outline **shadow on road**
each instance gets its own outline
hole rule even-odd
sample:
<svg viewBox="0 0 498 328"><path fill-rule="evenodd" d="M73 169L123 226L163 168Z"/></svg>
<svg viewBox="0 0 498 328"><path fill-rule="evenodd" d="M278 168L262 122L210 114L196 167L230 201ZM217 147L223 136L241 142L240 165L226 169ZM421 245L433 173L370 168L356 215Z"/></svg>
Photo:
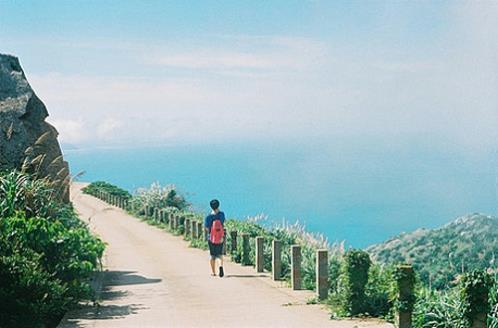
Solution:
<svg viewBox="0 0 498 328"><path fill-rule="evenodd" d="M263 277L267 277L267 275L262 274L258 275L256 274L254 275L226 275L225 278L254 278Z"/></svg>
<svg viewBox="0 0 498 328"><path fill-rule="evenodd" d="M104 271L99 273L100 287L97 291L98 301L95 305L90 304L82 305L77 309L67 314L66 319L63 324L58 327L63 328L75 328L86 327L84 321L89 320L106 320L123 318L129 315L135 314L147 308L141 304L128 304L122 305L113 304L129 294L125 288L120 288L117 286L122 286L142 284L152 284L161 282L163 279L158 279L148 278L135 274L135 271Z"/></svg>
<svg viewBox="0 0 498 328"><path fill-rule="evenodd" d="M158 283L162 281L162 279L154 279L148 278L135 274L136 271L104 271L104 286L119 286L126 285L147 284Z"/></svg>

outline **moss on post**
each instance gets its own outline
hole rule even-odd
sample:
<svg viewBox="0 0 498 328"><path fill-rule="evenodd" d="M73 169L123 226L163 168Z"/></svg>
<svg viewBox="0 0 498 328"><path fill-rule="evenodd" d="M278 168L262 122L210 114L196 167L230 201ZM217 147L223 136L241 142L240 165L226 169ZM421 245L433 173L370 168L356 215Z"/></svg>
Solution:
<svg viewBox="0 0 498 328"><path fill-rule="evenodd" d="M464 275L461 284L461 299L463 307L463 319L467 322L467 326L471 328L486 328L487 320L487 315L490 309L489 300L489 291L492 285L492 278L487 272L480 270L476 270Z"/></svg>
<svg viewBox="0 0 498 328"><path fill-rule="evenodd" d="M366 297L365 292L365 288L368 281L368 274L371 264L369 254L364 251L352 249L347 252L344 257L343 270L345 287L344 294L343 310L350 315L353 316L363 313L365 308L365 301Z"/></svg>
<svg viewBox="0 0 498 328"><path fill-rule="evenodd" d="M414 291L415 281L415 274L412 265L404 264L397 267L394 272L394 276L397 286L397 298L395 302L395 306L397 314L396 323L399 328L412 328L412 316L414 305L416 300Z"/></svg>

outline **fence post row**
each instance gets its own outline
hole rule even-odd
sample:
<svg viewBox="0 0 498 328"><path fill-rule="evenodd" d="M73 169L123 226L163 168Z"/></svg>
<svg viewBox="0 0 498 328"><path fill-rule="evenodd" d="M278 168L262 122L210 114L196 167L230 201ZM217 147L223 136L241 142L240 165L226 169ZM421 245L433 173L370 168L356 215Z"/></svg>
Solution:
<svg viewBox="0 0 498 328"><path fill-rule="evenodd" d="M264 270L264 237L256 237L256 251L255 255L256 259L255 258L256 271L259 272L263 272Z"/></svg>
<svg viewBox="0 0 498 328"><path fill-rule="evenodd" d="M280 280L281 278L281 271L282 267L281 256L281 248L282 242L278 240L273 240L272 243L272 279L275 280Z"/></svg>
<svg viewBox="0 0 498 328"><path fill-rule="evenodd" d="M316 257L316 292L319 299L322 300L327 299L328 295L329 282L328 281L328 250L317 250Z"/></svg>
<svg viewBox="0 0 498 328"><path fill-rule="evenodd" d="M292 245L291 248L291 281L292 289L295 290L300 290L301 288L301 246L297 245Z"/></svg>

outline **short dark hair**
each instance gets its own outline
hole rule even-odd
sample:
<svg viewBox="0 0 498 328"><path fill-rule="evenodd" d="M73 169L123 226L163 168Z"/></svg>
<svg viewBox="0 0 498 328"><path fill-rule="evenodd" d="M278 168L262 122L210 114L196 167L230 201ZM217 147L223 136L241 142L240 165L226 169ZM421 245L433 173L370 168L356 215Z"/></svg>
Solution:
<svg viewBox="0 0 498 328"><path fill-rule="evenodd" d="M219 201L216 199L214 199L210 201L210 207L214 210L218 209L220 205Z"/></svg>

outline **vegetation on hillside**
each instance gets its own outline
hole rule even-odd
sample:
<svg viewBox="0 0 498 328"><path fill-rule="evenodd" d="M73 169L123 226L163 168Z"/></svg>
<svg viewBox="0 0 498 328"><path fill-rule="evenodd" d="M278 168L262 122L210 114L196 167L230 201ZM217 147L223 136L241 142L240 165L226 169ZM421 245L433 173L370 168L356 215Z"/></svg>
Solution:
<svg viewBox="0 0 498 328"><path fill-rule="evenodd" d="M34 179L28 175L13 171L0 174L0 327L54 327L66 311L83 299L92 298L92 291L88 283L92 273L98 267L105 245L90 233L86 226L80 221L70 205L59 202L55 192L48 181Z"/></svg>
<svg viewBox="0 0 498 328"><path fill-rule="evenodd" d="M393 264L401 262L412 263L424 284L431 288L438 289L443 289L451 287L457 284L459 275L474 269L496 268L496 257L498 253L498 218L477 214L470 215L461 217L450 223L440 228L432 230L420 229L414 232L402 234L383 243L369 247L367 250L375 261L386 264Z"/></svg>
<svg viewBox="0 0 498 328"><path fill-rule="evenodd" d="M468 284L479 284L479 277L486 277L486 288L490 289L489 302L484 305L488 314L488 327L498 328L498 297L495 277L490 277L483 269L491 268L490 264L470 273L471 263L465 266L466 272L461 282L447 285L452 288L444 290L431 289L426 285L418 272L415 279L415 296L409 303L401 303L397 298L398 293L396 281L398 264L405 262L402 257L388 264L376 260L376 256L361 250L345 249L343 244L331 244L321 235L308 232L303 225L296 223L271 226L262 222L262 216L244 220L228 219L225 226L228 232L237 230L238 240L236 249L230 249L231 241L231 233L227 234L228 255L237 263L244 263L241 236L242 232L250 236L250 253L246 264L255 265L255 236L265 237L264 256L265 270L271 271L271 241L275 239L282 241L282 279L290 282L290 246L297 244L302 246L302 284L305 289L315 290L315 258L317 249L329 249L329 298L323 302L329 305L332 317L371 316L393 320L397 308L414 308L413 328L469 328L468 314L474 310L469 308L469 298L475 297L466 293ZM160 209L167 213L174 213L181 217L198 222L202 222L205 214L192 212L185 208L179 209L157 201L157 193L145 190L140 197L139 206L129 206L130 213L148 222L178 235L184 233L185 226L180 226L174 230L170 230L167 216L145 215L145 205ZM467 236L467 229L477 229L474 215L466 219L462 218L444 227L457 231L459 235ZM191 241L191 247L208 248L205 239L193 239L187 234L184 239ZM489 223L488 219L495 220L486 216L484 222ZM130 204L134 203L134 196L130 200ZM456 235L448 234L448 239ZM411 259L416 258L415 253Z"/></svg>

